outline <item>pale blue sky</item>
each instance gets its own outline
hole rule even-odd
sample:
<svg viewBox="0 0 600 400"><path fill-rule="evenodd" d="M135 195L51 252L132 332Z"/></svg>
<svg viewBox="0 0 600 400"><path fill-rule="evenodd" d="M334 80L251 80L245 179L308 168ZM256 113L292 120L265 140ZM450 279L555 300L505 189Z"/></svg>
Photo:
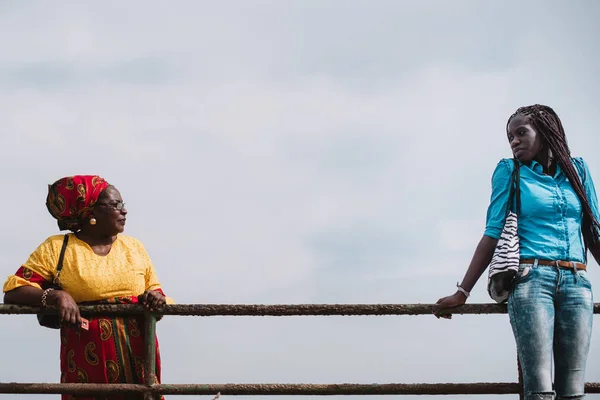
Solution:
<svg viewBox="0 0 600 400"><path fill-rule="evenodd" d="M450 293L461 278L483 229L492 173L499 159L510 156L505 134L506 119L519 106L539 102L552 106L561 115L573 153L586 159L594 177L600 176L598 49L600 4L594 0L557 1L333 0L198 1L146 1L3 1L0 6L0 175L5 188L0 197L4 228L0 235L0 273L11 275L43 239L58 232L44 205L47 184L66 174L99 173L121 190L129 210L127 233L145 242L166 291L180 303L431 303ZM466 316L447 321L426 317L166 318L159 326L165 383L289 382L326 383L515 381L516 375L514 344L507 316ZM0 347L7 362L0 363L0 381L59 381L57 332L39 328L32 316L1 316ZM587 380L600 382L600 333L594 332ZM472 302L490 302L482 280L473 291ZM590 277L600 283L598 268L592 263ZM37 356L23 357L24 348Z"/></svg>

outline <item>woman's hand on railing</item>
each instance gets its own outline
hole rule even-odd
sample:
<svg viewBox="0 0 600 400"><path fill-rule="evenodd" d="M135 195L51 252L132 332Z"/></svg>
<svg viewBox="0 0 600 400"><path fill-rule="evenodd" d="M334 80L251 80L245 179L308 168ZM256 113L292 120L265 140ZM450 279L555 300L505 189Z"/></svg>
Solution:
<svg viewBox="0 0 600 400"><path fill-rule="evenodd" d="M59 319L62 325L73 326L80 327L82 322L78 306L72 296L67 292L63 290L54 290L48 293L48 304L55 307L58 312Z"/></svg>
<svg viewBox="0 0 600 400"><path fill-rule="evenodd" d="M153 290L146 290L142 295L138 296L138 301L151 311L155 311L156 309L161 307L166 304L166 298L159 291Z"/></svg>
<svg viewBox="0 0 600 400"><path fill-rule="evenodd" d="M452 319L452 314L445 311L446 309L455 307L463 305L466 303L466 296L462 292L458 291L452 295L441 298L436 302L433 308L434 315L438 318Z"/></svg>

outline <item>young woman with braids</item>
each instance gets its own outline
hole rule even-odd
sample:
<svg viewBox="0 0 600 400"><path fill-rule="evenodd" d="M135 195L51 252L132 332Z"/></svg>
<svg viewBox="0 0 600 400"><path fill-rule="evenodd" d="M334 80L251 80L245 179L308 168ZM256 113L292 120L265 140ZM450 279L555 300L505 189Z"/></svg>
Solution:
<svg viewBox="0 0 600 400"><path fill-rule="evenodd" d="M592 288L586 272L587 249L600 264L599 216L596 192L587 164L580 158L571 157L562 123L552 108L540 104L519 108L509 119L507 125L507 138L520 169L521 210L519 216L520 266L508 298L508 309L523 373L525 400L582 399L584 395L585 370L591 334L593 311ZM453 295L439 299L434 308L436 317L450 318L449 308L464 304L471 290L490 262L502 230L514 164L512 159L502 159L493 173L491 201L487 213L486 228L461 284ZM555 366L554 383L552 375L553 357Z"/></svg>

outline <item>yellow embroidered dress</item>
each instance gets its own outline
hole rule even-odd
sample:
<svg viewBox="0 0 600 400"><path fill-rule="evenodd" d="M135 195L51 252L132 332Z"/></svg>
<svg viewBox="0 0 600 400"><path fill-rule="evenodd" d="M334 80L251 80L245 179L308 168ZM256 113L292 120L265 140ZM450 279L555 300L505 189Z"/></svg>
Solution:
<svg viewBox="0 0 600 400"><path fill-rule="evenodd" d="M68 234L69 238L59 279L61 287L72 296L77 303L138 303L137 297L147 290L162 291L152 263L142 243L133 237L119 235L106 256L96 255L87 243L80 240L73 234ZM65 327L61 328L61 382L120 383L143 383L144 347L143 317L107 317L90 318L89 331ZM3 292L24 286L42 287L44 283L52 282L55 276L64 235L56 235L50 237L37 248L19 270L5 282ZM156 372L160 380L160 356L157 343ZM123 396L108 396L101 399L120 400ZM63 400L74 398L69 395L62 395ZM77 397L77 399L94 399L94 397ZM168 304L173 302L167 297Z"/></svg>

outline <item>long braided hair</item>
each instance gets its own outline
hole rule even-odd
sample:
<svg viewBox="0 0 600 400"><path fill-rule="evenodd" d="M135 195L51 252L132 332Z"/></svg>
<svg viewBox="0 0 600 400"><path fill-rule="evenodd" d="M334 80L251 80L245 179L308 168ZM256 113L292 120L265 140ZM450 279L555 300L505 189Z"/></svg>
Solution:
<svg viewBox="0 0 600 400"><path fill-rule="evenodd" d="M544 105L535 104L518 108L515 113L510 116L507 123L507 133L510 122L515 116L520 115L526 117L535 131L543 137L552 154L567 177L582 205L583 211L582 232L586 248L593 244L598 244L600 240L598 232L600 225L594 216L581 181L571 159L571 153L567 143L565 132L560 119L553 109Z"/></svg>

